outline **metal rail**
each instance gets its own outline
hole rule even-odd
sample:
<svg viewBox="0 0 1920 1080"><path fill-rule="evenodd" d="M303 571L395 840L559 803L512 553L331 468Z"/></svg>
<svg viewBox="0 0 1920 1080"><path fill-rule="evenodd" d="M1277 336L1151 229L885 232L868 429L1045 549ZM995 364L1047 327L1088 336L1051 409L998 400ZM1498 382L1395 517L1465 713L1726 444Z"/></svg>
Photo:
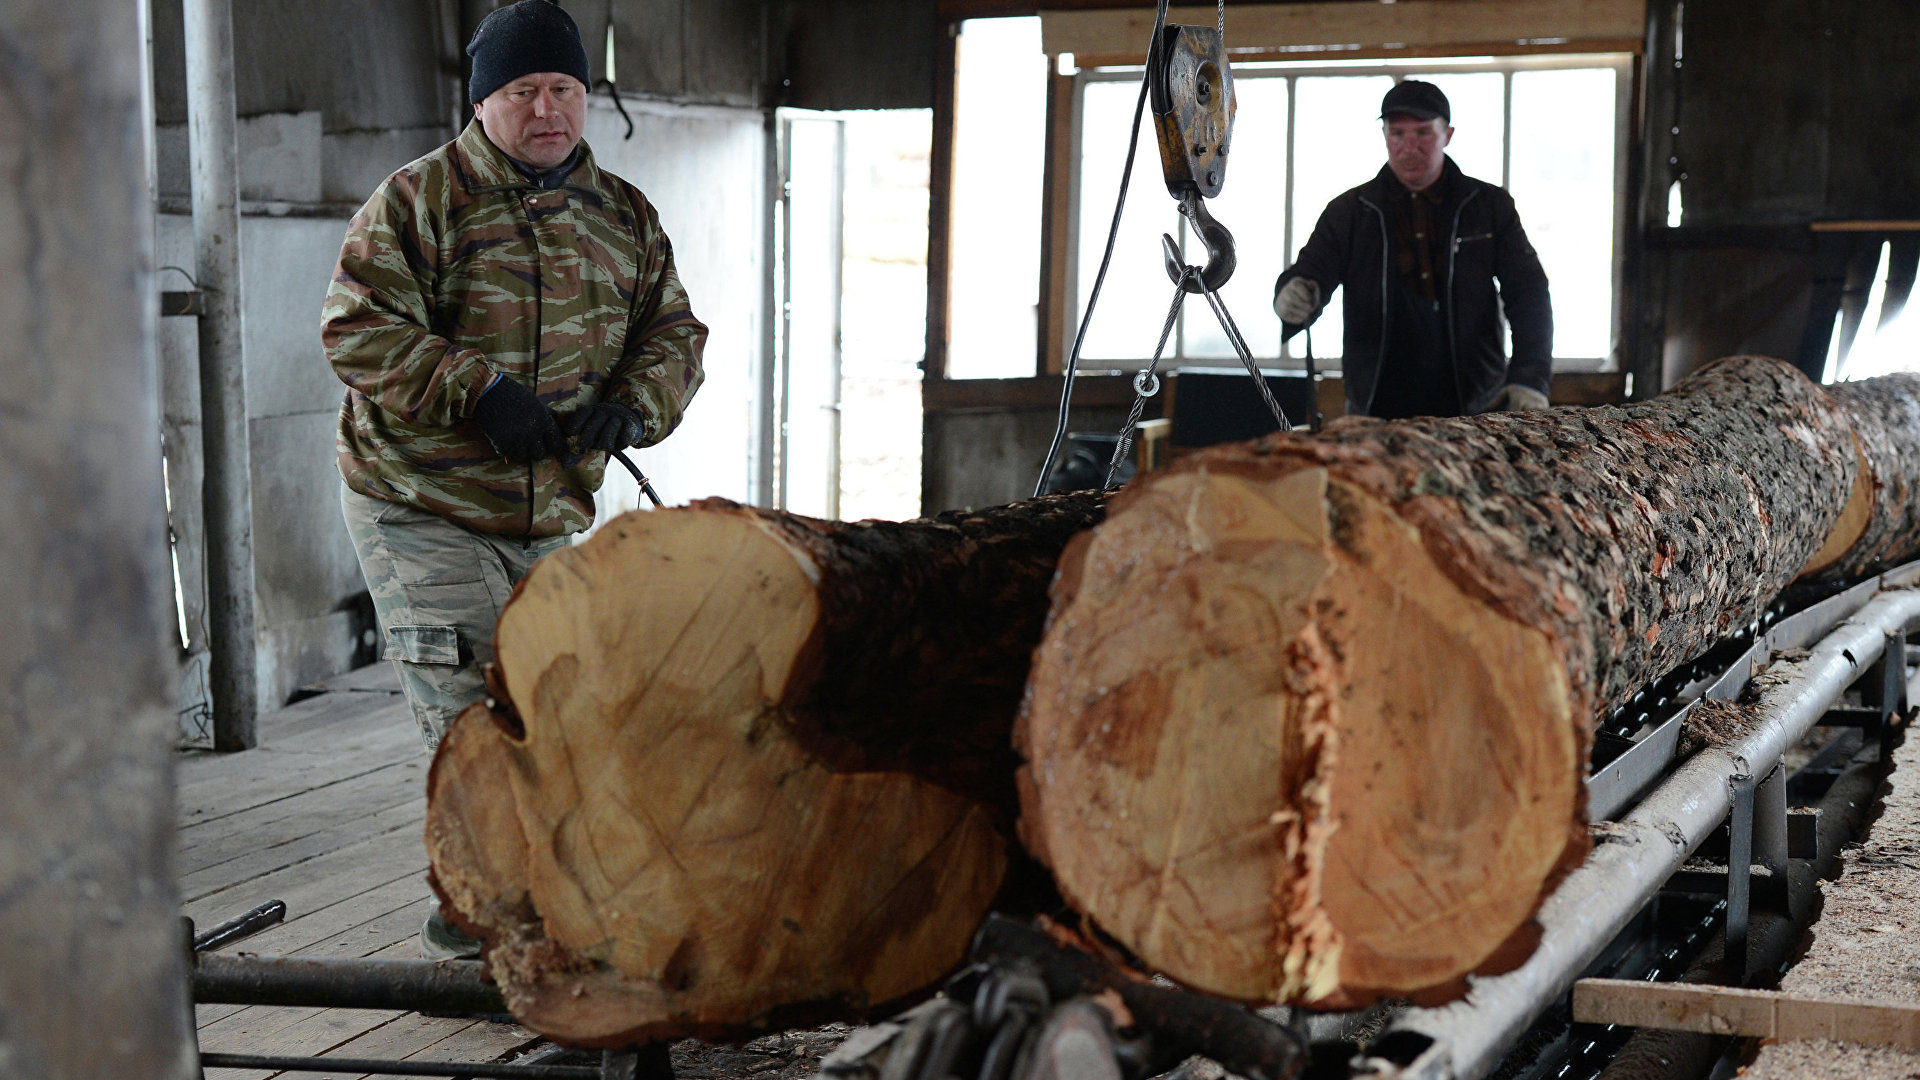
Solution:
<svg viewBox="0 0 1920 1080"><path fill-rule="evenodd" d="M229 1004L368 1009L482 1017L502 1016L509 1011L480 961L315 958L194 953L192 976L192 999L199 1004ZM520 1063L437 1062L202 1053L202 1067L409 1076L450 1076L520 1080L672 1080L672 1068L667 1044L655 1043L640 1048L604 1051L599 1066Z"/></svg>
<svg viewBox="0 0 1920 1080"><path fill-rule="evenodd" d="M1595 850L1545 903L1537 916L1544 933L1534 956L1512 973L1473 980L1467 999L1449 1006L1405 1012L1374 1045L1374 1056L1356 1062L1354 1075L1389 1080L1463 1080L1484 1075L1603 951L1705 839L1729 819L1736 797L1736 778L1768 777L1787 751L1827 717L1830 709L1920 616L1920 591L1882 591L1812 644L1810 653L1776 658L1755 710L1756 723L1744 736L1726 745L1703 749L1683 763L1622 819L1596 827ZM1716 697L1733 697L1776 650L1798 650L1845 602L1809 608L1808 618L1784 621L1704 691ZM1911 584L1916 573L1912 567L1874 579L1834 600Z"/></svg>
<svg viewBox="0 0 1920 1080"><path fill-rule="evenodd" d="M202 1053L201 1064L204 1069L234 1069L351 1074L368 1073L382 1075L445 1077L450 1075L495 1080L601 1080L606 1075L601 1068L587 1066L529 1065L364 1059L325 1057L302 1057L216 1053Z"/></svg>
<svg viewBox="0 0 1920 1080"><path fill-rule="evenodd" d="M501 1015L509 1012L496 986L486 978L485 965L478 961L309 958L282 956L251 956L204 953L195 955L192 976L193 1001L202 1004L236 1004L415 1011L477 1015Z"/></svg>

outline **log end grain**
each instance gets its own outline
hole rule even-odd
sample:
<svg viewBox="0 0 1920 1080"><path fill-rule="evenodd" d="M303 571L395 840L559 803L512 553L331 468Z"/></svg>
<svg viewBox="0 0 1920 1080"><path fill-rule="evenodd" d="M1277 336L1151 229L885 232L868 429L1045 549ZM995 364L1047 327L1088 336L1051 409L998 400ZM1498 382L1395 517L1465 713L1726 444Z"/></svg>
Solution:
<svg viewBox="0 0 1920 1080"><path fill-rule="evenodd" d="M567 1043L608 1046L643 1037L749 1031L794 1014L849 1016L921 989L955 965L1006 873L1009 841L991 807L906 771L840 769L809 750L791 722L817 651L819 565L755 511L710 507L695 511L631 514L537 565L503 616L497 636L499 674L514 714L489 724L483 709L441 751L428 815L435 877L453 913L489 943L492 967L520 1021Z"/></svg>
<svg viewBox="0 0 1920 1080"><path fill-rule="evenodd" d="M1532 913L1549 885L1587 850L1579 803L1585 763L1563 663L1543 633L1505 618L1440 573L1415 530L1378 499L1317 467L1269 475L1200 467L1131 491L1106 524L1070 547L1017 737L1024 754L1022 838L1052 866L1064 895L1157 969L1196 988L1238 999L1349 1006L1382 997L1454 993L1463 972L1509 967L1530 951Z"/></svg>

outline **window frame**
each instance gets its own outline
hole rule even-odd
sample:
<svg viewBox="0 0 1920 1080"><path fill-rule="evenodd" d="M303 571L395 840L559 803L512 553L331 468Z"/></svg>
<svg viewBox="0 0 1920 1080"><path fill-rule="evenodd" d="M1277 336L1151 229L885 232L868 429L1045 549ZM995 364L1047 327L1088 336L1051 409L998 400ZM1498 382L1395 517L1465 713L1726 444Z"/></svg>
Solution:
<svg viewBox="0 0 1920 1080"><path fill-rule="evenodd" d="M1502 188L1510 180L1512 155L1513 77L1518 72L1604 68L1615 72L1613 249L1611 258L1610 337L1608 355L1597 357L1554 356L1554 372L1615 372L1625 366L1624 298L1634 198L1630 185L1637 95L1637 54L1608 51L1587 53L1561 52L1464 57L1430 56L1413 58L1285 61L1241 61L1234 65L1234 80L1284 78L1288 83L1283 243L1290 258L1310 225L1295 221L1296 80L1303 77L1390 75L1399 80L1437 74L1503 74ZM1066 176L1060 213L1043 240L1051 251L1067 256L1044 260L1041 296L1054 299L1043 320L1040 374L1058 374L1063 370L1081 314L1078 252L1085 186L1082 177L1085 87L1096 82L1139 82L1141 65L1102 65L1063 71L1073 58L1068 54L1049 60L1060 79L1071 79L1065 144L1049 155L1049 174ZM1164 366L1206 367L1232 363L1215 357L1189 357L1184 354L1186 318L1211 315L1188 304L1170 342ZM1261 368L1274 371L1303 370L1304 361L1288 343L1277 356L1256 355ZM1136 189L1128 192L1129 214L1138 200L1153 200L1165 194L1158 188ZM1142 119L1141 153L1155 153L1150 120ZM1122 370L1110 357L1083 371ZM1178 236L1184 251L1189 238L1187 222L1181 220Z"/></svg>

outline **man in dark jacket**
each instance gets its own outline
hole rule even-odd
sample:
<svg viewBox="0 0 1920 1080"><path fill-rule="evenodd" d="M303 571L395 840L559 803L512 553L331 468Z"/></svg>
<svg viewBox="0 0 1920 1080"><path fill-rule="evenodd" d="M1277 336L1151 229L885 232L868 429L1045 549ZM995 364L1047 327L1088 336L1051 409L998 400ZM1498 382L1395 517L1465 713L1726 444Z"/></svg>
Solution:
<svg viewBox="0 0 1920 1080"><path fill-rule="evenodd" d="M1277 281L1274 307L1290 334L1315 319L1334 289L1345 286L1344 378L1348 413L1389 419L1547 408L1552 354L1552 319L1547 278L1506 190L1465 175L1444 151L1453 135L1448 98L1430 83L1407 79L1390 90L1381 104L1388 161L1376 177L1330 202L1298 260ZM1506 357L1502 308L1512 328L1513 358Z"/></svg>

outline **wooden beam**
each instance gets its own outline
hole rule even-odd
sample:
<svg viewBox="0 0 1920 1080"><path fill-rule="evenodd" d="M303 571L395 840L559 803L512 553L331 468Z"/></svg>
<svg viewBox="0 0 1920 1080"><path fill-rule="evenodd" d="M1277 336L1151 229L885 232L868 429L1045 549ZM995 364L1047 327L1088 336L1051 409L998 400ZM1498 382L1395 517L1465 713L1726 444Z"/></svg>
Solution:
<svg viewBox="0 0 1920 1080"><path fill-rule="evenodd" d="M1532 43L1603 42L1615 49L1621 41L1637 45L1644 35L1646 0L1403 0L1392 5L1332 2L1252 5L1235 9L1228 17L1228 43L1236 55L1243 49L1296 49L1304 46L1374 48L1396 45L1424 52L1441 52L1461 43ZM1155 10L1150 6L1120 10L1041 11L1044 52L1118 56L1138 54L1151 30ZM1175 7L1169 21L1212 25L1216 12L1210 7Z"/></svg>
<svg viewBox="0 0 1920 1080"><path fill-rule="evenodd" d="M1781 992L1694 984L1652 983L1634 980L1585 979L1575 984L1572 997L1573 1021L1736 1036L1793 1040L1827 1040L1920 1049L1920 1004L1812 997Z"/></svg>
<svg viewBox="0 0 1920 1080"><path fill-rule="evenodd" d="M922 367L927 383L945 379L947 370L950 306L952 201L958 34L957 25L948 24L937 51L930 157L927 323L925 351Z"/></svg>
<svg viewBox="0 0 1920 1080"><path fill-rule="evenodd" d="M1046 152L1042 225L1041 291L1038 323L1038 375L1057 374L1064 372L1070 321L1075 315L1068 290L1073 253L1070 246L1072 205L1070 179L1075 148L1072 129L1075 106L1075 77L1058 74L1055 58L1049 57Z"/></svg>
<svg viewBox="0 0 1920 1080"><path fill-rule="evenodd" d="M923 406L927 413L976 410L1053 410L1058 408L1063 376L1055 374L1028 378L923 380ZM1083 372L1076 377L1073 402L1076 407L1128 406L1134 397L1131 375L1088 374Z"/></svg>
<svg viewBox="0 0 1920 1080"><path fill-rule="evenodd" d="M1907 232L1920 231L1920 220L1838 220L1839 221L1813 221L1808 227L1810 231L1817 233L1827 232L1842 233L1891 232Z"/></svg>
<svg viewBox="0 0 1920 1080"><path fill-rule="evenodd" d="M1580 55L1619 53L1638 54L1643 44L1639 39L1579 39L1556 42L1528 41L1490 42L1464 42L1442 45L1356 47L1350 46L1236 47L1231 50L1231 61L1236 64L1260 62L1310 63L1314 61L1397 60L1436 57L1468 57ZM1144 63L1144 51L1138 48L1126 54L1073 54L1076 68L1138 67Z"/></svg>
<svg viewBox="0 0 1920 1080"><path fill-rule="evenodd" d="M1028 378L984 379L929 379L923 382L923 408L929 412L984 410L1052 410L1058 407L1062 378L1058 373ZM1627 398L1626 375L1620 372L1556 372L1549 391L1552 404L1589 406L1624 403ZM1076 378L1074 398L1075 407L1109 407L1129 405L1134 395L1130 375L1082 373ZM1322 376L1318 386L1323 415L1330 419L1344 414L1344 383L1339 376Z"/></svg>

